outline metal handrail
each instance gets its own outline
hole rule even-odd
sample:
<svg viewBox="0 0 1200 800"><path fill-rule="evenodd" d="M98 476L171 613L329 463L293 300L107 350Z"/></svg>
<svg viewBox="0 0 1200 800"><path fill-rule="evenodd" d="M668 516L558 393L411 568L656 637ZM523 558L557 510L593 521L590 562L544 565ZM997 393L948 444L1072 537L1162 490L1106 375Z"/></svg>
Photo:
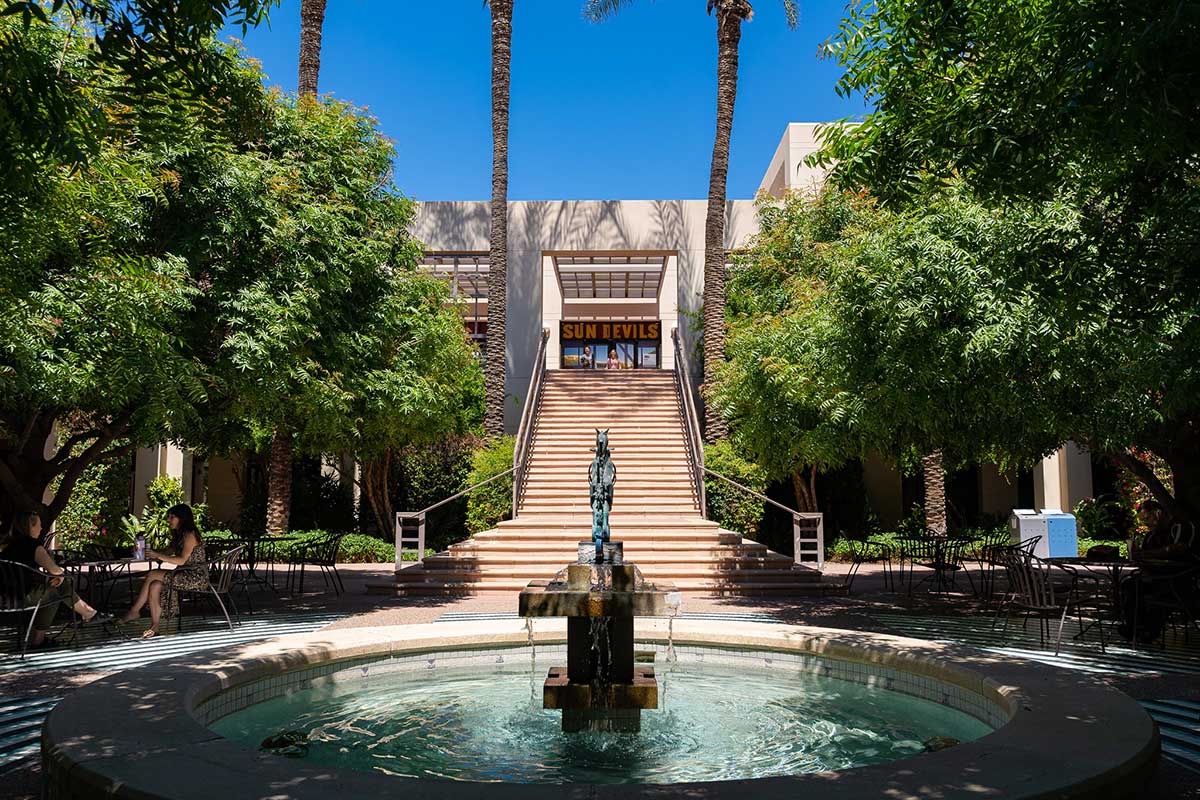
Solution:
<svg viewBox="0 0 1200 800"><path fill-rule="evenodd" d="M428 513L499 479L512 474L517 470L513 467L464 489L419 511L411 512L396 512L395 541L395 566L397 570L401 568L403 547L407 543L415 543L417 555L416 563L420 563L424 560L425 544L425 520ZM406 523L416 522L415 535L405 536ZM411 530L413 525L406 526Z"/></svg>
<svg viewBox="0 0 1200 800"><path fill-rule="evenodd" d="M549 329L543 328L540 335L529 386L514 446L513 468L516 472L513 483L512 513L514 518L518 516L520 505L523 498L528 470L528 463L532 450L532 443L536 427L536 417L540 402L545 373L546 345L550 333Z"/></svg>
<svg viewBox="0 0 1200 800"><path fill-rule="evenodd" d="M676 388L679 393L685 425L689 469L692 475L694 491L699 503L701 517L707 517L707 495L704 476L709 475L789 514L793 524L794 563L799 564L816 563L817 569L823 569L824 557L823 514L818 512L799 512L706 467L698 413L695 406L690 375L683 353L679 331L676 327L672 332L675 357ZM815 535L807 536L802 522L816 520Z"/></svg>
<svg viewBox="0 0 1200 800"><path fill-rule="evenodd" d="M823 569L824 557L823 512L800 512L782 504L726 476L701 465L702 473L712 476L756 498L789 514L793 524L794 563L799 564L815 562L818 569ZM816 520L815 534L811 536L804 536L804 527L800 523L806 520Z"/></svg>
<svg viewBox="0 0 1200 800"><path fill-rule="evenodd" d="M674 370L676 378L676 386L679 396L684 419L689 470L691 474L694 495L698 503L701 518L706 517L707 504L704 477L704 455L703 444L690 376L683 350L678 328L672 328L672 336L674 351Z"/></svg>

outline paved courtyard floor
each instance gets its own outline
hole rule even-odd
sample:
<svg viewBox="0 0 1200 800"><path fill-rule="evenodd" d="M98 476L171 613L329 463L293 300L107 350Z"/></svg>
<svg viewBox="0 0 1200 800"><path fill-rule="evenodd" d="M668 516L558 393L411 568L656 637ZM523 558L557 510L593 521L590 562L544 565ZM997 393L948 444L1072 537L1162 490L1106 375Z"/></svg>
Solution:
<svg viewBox="0 0 1200 800"><path fill-rule="evenodd" d="M1200 637L1169 639L1166 647L1132 648L1117 640L1102 654L1097 640L1074 641L1075 624L1068 622L1060 655L1040 646L1036 621L1025 628L1014 622L1005 636L992 629L992 610L967 593L936 597L926 592L889 592L879 568L865 565L849 597L730 598L685 596L681 614L716 619L742 618L875 631L964 644L1081 671L1142 701L1161 723L1165 754L1156 785L1148 788L1147 798L1200 798ZM186 616L183 629L144 642L135 638L145 624L130 626L127 639L84 629L72 645L32 654L21 662L13 652L15 641L11 626L0 634L0 798L39 798L40 774L36 747L40 722L56 701L79 686L116 671L132 669L155 660L234 643L332 627L372 626L516 616L517 595L456 598L403 598L367 593L367 585L388 582L391 565L342 565L346 592L338 596L310 576L305 595L291 596L261 589L252 594L253 614L243 608L242 622L232 635L221 619ZM839 575L847 567L830 563L827 574Z"/></svg>

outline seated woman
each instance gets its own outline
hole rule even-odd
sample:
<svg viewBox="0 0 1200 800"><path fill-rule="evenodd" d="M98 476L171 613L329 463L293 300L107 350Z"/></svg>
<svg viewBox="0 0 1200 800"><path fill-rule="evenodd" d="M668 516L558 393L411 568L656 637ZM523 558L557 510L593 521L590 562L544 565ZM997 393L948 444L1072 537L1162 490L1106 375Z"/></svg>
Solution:
<svg viewBox="0 0 1200 800"><path fill-rule="evenodd" d="M195 523L192 509L187 504L179 504L168 509L167 519L172 535L171 554L166 554L147 549L146 557L176 566L173 570L153 569L148 572L137 597L121 621L129 622L139 617L144 606L149 605L151 625L143 634L143 639L157 635L161 618L165 615L168 619L177 615L179 608L178 590L200 591L208 588L208 565L203 541Z"/></svg>
<svg viewBox="0 0 1200 800"><path fill-rule="evenodd" d="M47 646L52 643L46 637L60 604L69 604L85 622L106 622L112 619L108 614L101 614L81 599L74 591L72 583L41 542L42 521L37 511L18 512L14 523L12 536L0 552L0 560L12 561L45 573L51 576L48 581L33 586L27 593L26 602L31 606L42 603L33 620L33 631L29 646L33 648Z"/></svg>

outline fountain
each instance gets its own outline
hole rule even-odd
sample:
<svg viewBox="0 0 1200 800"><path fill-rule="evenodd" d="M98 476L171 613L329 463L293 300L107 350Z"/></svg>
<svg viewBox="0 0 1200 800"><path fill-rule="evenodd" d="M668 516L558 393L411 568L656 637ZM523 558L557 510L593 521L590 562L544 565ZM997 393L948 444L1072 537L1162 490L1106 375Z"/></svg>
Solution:
<svg viewBox="0 0 1200 800"><path fill-rule="evenodd" d="M608 432L597 430L595 458L589 468L590 498L593 516L592 539L579 542L577 563L569 565L550 581L533 581L519 596L519 613L528 620L537 617L567 617L567 666L552 666L543 687L543 707L562 710L562 731L640 731L641 710L658 708L658 688L652 663L654 653L638 654L634 651L634 617L639 616L663 616L670 605L679 606L674 586L647 584L634 564L624 562L622 543L610 539L609 520L616 474L608 444Z"/></svg>

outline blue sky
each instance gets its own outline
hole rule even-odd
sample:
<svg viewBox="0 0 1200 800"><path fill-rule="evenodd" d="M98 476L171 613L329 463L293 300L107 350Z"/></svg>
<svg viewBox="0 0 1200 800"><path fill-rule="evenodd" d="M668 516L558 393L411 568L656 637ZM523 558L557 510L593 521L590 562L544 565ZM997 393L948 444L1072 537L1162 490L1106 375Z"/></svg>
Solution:
<svg viewBox="0 0 1200 800"><path fill-rule="evenodd" d="M582 0L515 0L510 119L510 199L696 199L706 197L715 113L715 25L701 0L643 0L600 25L582 19ZM404 194L420 200L482 200L490 198L490 21L480 0L445 0L433 4L392 0L328 0L319 90L368 108L397 146L395 182ZM839 99L834 91L838 68L816 57L818 47L836 28L845 0L802 2L799 28L787 29L780 1L758 0L754 19L744 27L728 189L730 198L752 198L787 122L837 119L862 111L862 104ZM283 0L268 24L248 32L243 41L249 54L262 62L270 83L295 91L300 0Z"/></svg>

